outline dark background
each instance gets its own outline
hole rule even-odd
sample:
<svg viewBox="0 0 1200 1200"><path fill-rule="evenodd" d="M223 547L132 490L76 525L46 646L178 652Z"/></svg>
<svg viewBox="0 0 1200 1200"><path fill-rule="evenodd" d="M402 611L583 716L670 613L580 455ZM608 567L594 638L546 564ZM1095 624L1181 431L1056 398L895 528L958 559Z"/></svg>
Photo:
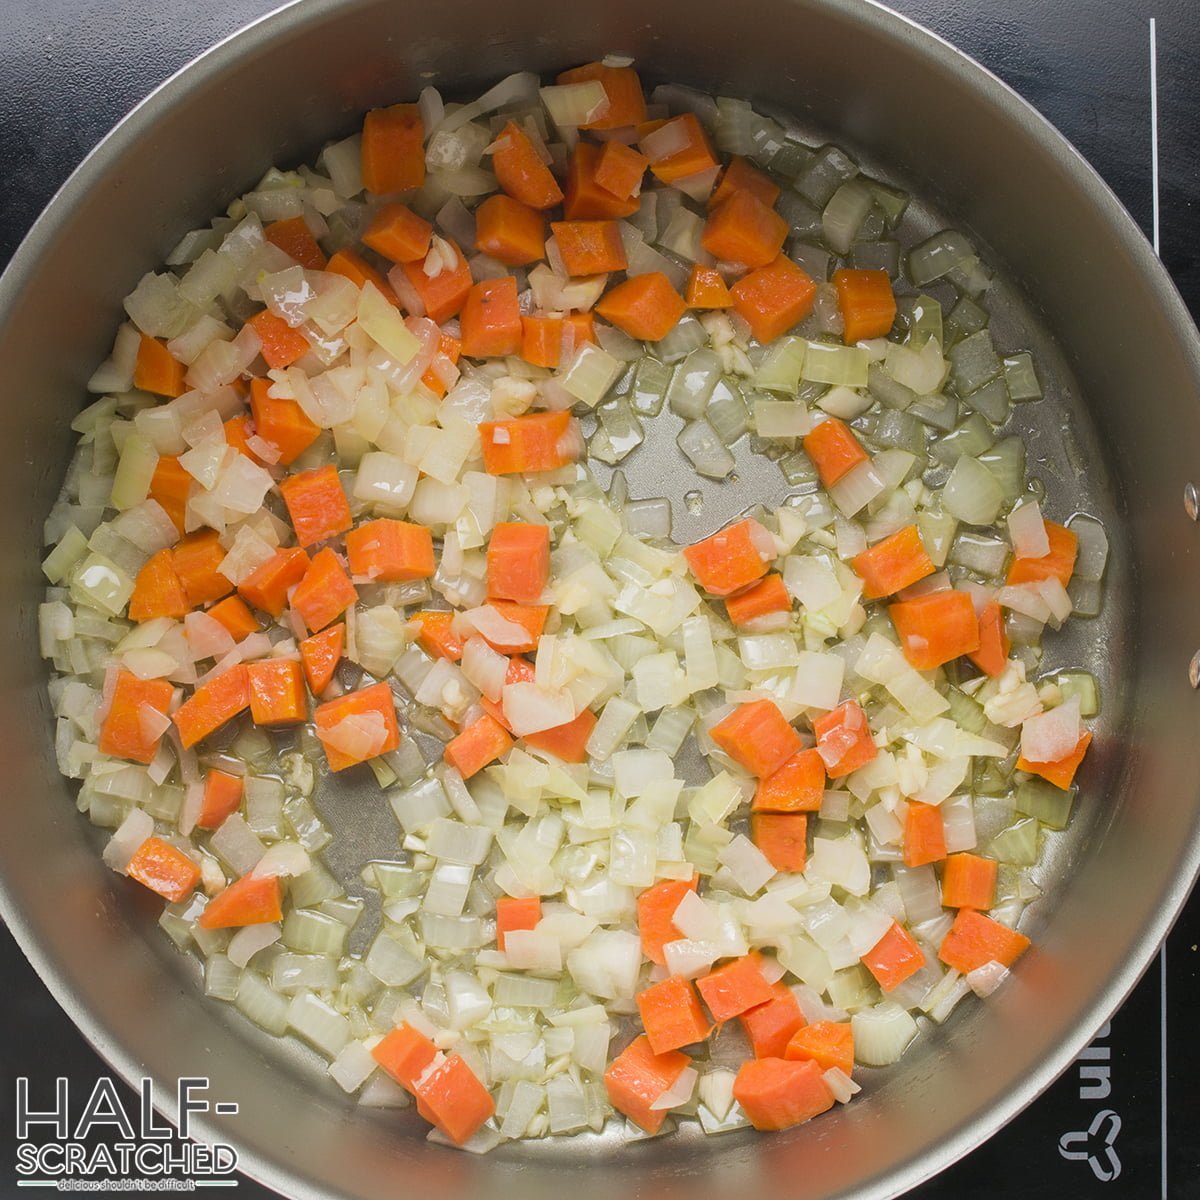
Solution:
<svg viewBox="0 0 1200 1200"><path fill-rule="evenodd" d="M1200 315L1200 228L1194 206L1200 195L1200 6L1195 0L1006 0L894 0L891 5L980 60L1048 117L1100 172L1148 235L1154 234L1149 20L1157 20L1160 254L1194 316ZM1106 1197L1110 1200L1200 1197L1200 1141L1195 1122L1198 1050L1200 899L1196 896L1142 983L1089 1051L1090 1065L1110 1067L1110 1093L1104 1098L1082 1095L1079 1067L1072 1067L1045 1095L978 1151L910 1195L919 1200ZM275 6L270 0L0 0L0 267L6 262L43 206L87 151L152 88L211 44ZM13 1078L27 1074L38 1089L61 1073L84 1095L108 1069L67 1020L7 934L0 930L0 1196L18 1195L12 1168ZM1064 1160L1059 1139L1089 1127L1105 1111L1121 1122L1112 1144L1121 1164L1115 1179L1100 1181L1084 1160ZM1106 1116L1096 1135L1068 1142L1103 1155L1104 1135L1116 1127ZM250 1200L265 1200L271 1193L247 1180L234 1193Z"/></svg>

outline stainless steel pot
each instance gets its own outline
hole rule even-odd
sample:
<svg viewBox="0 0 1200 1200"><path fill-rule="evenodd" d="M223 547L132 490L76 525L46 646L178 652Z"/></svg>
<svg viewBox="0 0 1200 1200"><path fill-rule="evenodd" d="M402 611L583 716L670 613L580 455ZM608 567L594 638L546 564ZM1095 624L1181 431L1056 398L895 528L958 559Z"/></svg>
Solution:
<svg viewBox="0 0 1200 1200"><path fill-rule="evenodd" d="M582 17L572 6L513 0L501 7L460 0L420 6L390 0L302 0L222 44L150 97L78 170L38 223L0 282L0 381L9 458L0 478L0 634L9 650L0 666L0 750L7 768L0 859L0 910L59 1002L125 1078L208 1074L216 1097L239 1103L237 1118L200 1121L201 1135L237 1145L246 1172L292 1197L377 1198L403 1190L423 1196L656 1196L893 1197L972 1149L1051 1082L1134 984L1184 900L1200 864L1200 762L1191 745L1196 704L1186 669L1200 638L1193 597L1200 593L1199 533L1183 511L1184 486L1200 468L1200 342L1180 301L1138 230L1095 174L1045 122L993 78L937 39L863 0L744 0L733 8L703 0L608 0ZM348 131L363 108L412 95L427 81L467 92L519 67L547 70L615 50L632 53L649 73L773 104L856 149L973 231L1013 286L1003 293L1003 319L1039 319L1061 350L1045 346L1053 390L1030 431L1052 494L1116 515L1109 616L1078 631L1067 655L1100 662L1108 684L1101 733L1072 830L1058 839L1047 895L1029 914L1036 947L991 1003L966 1006L851 1105L784 1136L661 1141L618 1148L605 1143L508 1147L481 1161L426 1144L415 1120L356 1111L298 1052L285 1059L232 1013L198 996L191 967L153 931L156 903L106 871L55 767L34 625L41 523L59 486L85 378L107 351L122 297L187 228L206 220L274 161L301 160L328 137Z"/></svg>

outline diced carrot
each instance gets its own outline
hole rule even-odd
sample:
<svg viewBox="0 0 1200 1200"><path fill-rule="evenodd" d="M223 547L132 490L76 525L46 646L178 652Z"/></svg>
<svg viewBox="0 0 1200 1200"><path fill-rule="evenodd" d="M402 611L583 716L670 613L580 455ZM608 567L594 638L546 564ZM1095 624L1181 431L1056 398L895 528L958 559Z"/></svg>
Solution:
<svg viewBox="0 0 1200 1200"><path fill-rule="evenodd" d="M280 482L279 489L289 513L299 546L307 548L351 529L352 515L336 467L330 464L319 468L288 476Z"/></svg>
<svg viewBox="0 0 1200 1200"><path fill-rule="evenodd" d="M777 871L791 873L803 872L806 862L807 815L803 813L778 813L756 812L751 815L751 838L753 842Z"/></svg>
<svg viewBox="0 0 1200 1200"><path fill-rule="evenodd" d="M794 995L789 987L781 981L771 985L772 999L739 1015L739 1021L750 1043L755 1058L773 1057L778 1058L785 1057L785 1051L793 1035L805 1026L805 1020Z"/></svg>
<svg viewBox="0 0 1200 1200"><path fill-rule="evenodd" d="M271 369L286 368L300 359L310 349L310 343L303 333L291 327L284 320L268 310L264 309L248 319L247 324L254 328L260 339L262 356Z"/></svg>
<svg viewBox="0 0 1200 1200"><path fill-rule="evenodd" d="M994 960L1009 968L1031 944L1026 936L970 908L960 908L952 926L943 939L938 954L940 960L948 966L965 974Z"/></svg>
<svg viewBox="0 0 1200 1200"><path fill-rule="evenodd" d="M142 679L122 667L118 672L106 715L100 725L98 747L103 754L147 764L153 760L162 735L150 733L142 710L148 707L163 715L167 714L173 697L173 686L165 679Z"/></svg>
<svg viewBox="0 0 1200 1200"><path fill-rule="evenodd" d="M302 215L273 222L265 226L263 232L266 240L281 249L302 267L315 271L325 270L327 259Z"/></svg>
<svg viewBox="0 0 1200 1200"><path fill-rule="evenodd" d="M681 939L684 934L673 924L672 917L686 894L697 890L699 877L695 875L689 880L664 880L639 893L637 904L638 924L642 953L653 962L659 965L665 965L664 944Z"/></svg>
<svg viewBox="0 0 1200 1200"><path fill-rule="evenodd" d="M346 548L351 571L354 576L380 582L403 582L432 577L436 569L431 530L426 526L389 518L379 518L364 523L351 530L346 537Z"/></svg>
<svg viewBox="0 0 1200 1200"><path fill-rule="evenodd" d="M255 724L265 726L282 726L302 723L307 717L307 697L302 666L298 661L290 659L268 659L247 664L251 716Z"/></svg>
<svg viewBox="0 0 1200 1200"><path fill-rule="evenodd" d="M182 618L190 609L186 592L173 565L173 556L170 548L164 548L151 556L137 574L129 604L128 613L130 620L139 623L159 617Z"/></svg>
<svg viewBox="0 0 1200 1200"><path fill-rule="evenodd" d="M191 893L200 878L200 869L190 858L171 844L156 836L151 836L137 849L127 866L126 871L129 876L172 903L180 902Z"/></svg>
<svg viewBox="0 0 1200 1200"><path fill-rule="evenodd" d="M870 950L862 956L862 961L885 992L890 992L923 967L926 962L925 955L910 934L894 920L888 930Z"/></svg>
<svg viewBox="0 0 1200 1200"><path fill-rule="evenodd" d="M590 311L586 312L571 312L564 315L564 334L569 333L573 350L584 344L596 344L594 314Z"/></svg>
<svg viewBox="0 0 1200 1200"><path fill-rule="evenodd" d="M410 1093L414 1092L416 1083L436 1058L438 1051L433 1042L406 1022L393 1029L371 1049L372 1056L387 1074Z"/></svg>
<svg viewBox="0 0 1200 1200"><path fill-rule="evenodd" d="M485 279L471 287L460 315L462 352L470 357L502 357L519 354L522 341L522 322L515 277L508 275L495 279Z"/></svg>
<svg viewBox="0 0 1200 1200"><path fill-rule="evenodd" d="M817 741L817 749L830 778L840 778L865 765L876 757L878 749L872 737L866 714L856 701L849 700L828 713L813 718L812 722Z"/></svg>
<svg viewBox="0 0 1200 1200"><path fill-rule="evenodd" d="M697 309L722 309L731 307L733 302L731 294L722 276L716 269L697 264L691 269L685 294L685 302L688 308Z"/></svg>
<svg viewBox="0 0 1200 1200"><path fill-rule="evenodd" d="M932 670L958 657L978 650L980 643L979 621L970 595L964 591L949 590L930 593L889 605L888 613L899 636L902 651L910 664L918 670Z"/></svg>
<svg viewBox="0 0 1200 1200"><path fill-rule="evenodd" d="M220 623L237 642L252 633L259 631L259 623L241 597L237 595L230 595L207 610L207 615Z"/></svg>
<svg viewBox="0 0 1200 1200"><path fill-rule="evenodd" d="M429 654L455 661L461 659L464 647L462 641L453 631L454 613L449 611L422 611L414 614L411 619L419 622L420 630L417 639L420 646Z"/></svg>
<svg viewBox="0 0 1200 1200"><path fill-rule="evenodd" d="M522 315L522 339L520 355L525 361L539 367L555 368L561 363L564 323L562 316L545 314Z"/></svg>
<svg viewBox="0 0 1200 1200"><path fill-rule="evenodd" d="M338 274L348 279L361 289L368 282L375 286L390 303L398 303L394 292L384 275L353 249L343 248L332 254L326 268L328 272Z"/></svg>
<svg viewBox="0 0 1200 1200"><path fill-rule="evenodd" d="M639 208L639 201L636 197L619 198L599 184L596 177L601 157L601 150L593 144L580 140L576 145L568 162L567 178L562 198L564 218L568 220L591 219L620 219L632 215Z"/></svg>
<svg viewBox="0 0 1200 1200"><path fill-rule="evenodd" d="M492 156L492 167L501 189L514 199L540 212L553 207L563 201L563 193L547 165L543 162L526 133L514 122L510 120L495 141Z"/></svg>
<svg viewBox="0 0 1200 1200"><path fill-rule="evenodd" d="M816 284L804 270L785 256L781 255L771 263L750 271L730 289L734 309L747 321L755 338L765 344L779 337L809 315L815 302Z"/></svg>
<svg viewBox="0 0 1200 1200"><path fill-rule="evenodd" d="M241 454L257 465L263 465L263 460L259 458L249 446L249 439L256 431L251 415L243 412L223 423L223 428L227 444L235 449Z"/></svg>
<svg viewBox="0 0 1200 1200"><path fill-rule="evenodd" d="M650 170L661 182L670 184L715 168L719 165L706 133L695 114L688 112L666 121L659 129L670 127L674 135L683 142L682 146L664 157L657 157L647 148L645 132L639 131L642 150L650 160Z"/></svg>
<svg viewBox="0 0 1200 1200"><path fill-rule="evenodd" d="M196 688L192 696L181 705L172 718L178 730L184 748L189 748L208 736L226 722L250 707L249 681L246 665L238 663L221 674Z"/></svg>
<svg viewBox="0 0 1200 1200"><path fill-rule="evenodd" d="M329 685L342 656L345 640L345 624L339 624L301 641L299 647L304 675L313 694L319 696Z"/></svg>
<svg viewBox="0 0 1200 1200"><path fill-rule="evenodd" d="M270 380L256 378L251 381L251 396L250 405L258 436L279 450L279 464L288 465L310 447L320 434L320 429L305 413L296 400L273 398L268 393L273 384Z"/></svg>
<svg viewBox="0 0 1200 1200"><path fill-rule="evenodd" d="M337 771L397 749L400 743L400 734L395 711L395 700L387 684L382 682L343 695L317 706L312 717L317 735L323 743L330 769ZM364 744L360 752L352 753L334 743L339 742L346 732L338 727L349 720Z"/></svg>
<svg viewBox="0 0 1200 1200"><path fill-rule="evenodd" d="M766 813L796 813L817 811L822 803L826 777L824 762L816 749L805 749L792 756L776 771L759 781L752 804L752 811Z"/></svg>
<svg viewBox="0 0 1200 1200"><path fill-rule="evenodd" d="M173 357L163 341L142 333L135 361L133 384L135 388L172 399L179 396L185 391L185 365Z"/></svg>
<svg viewBox="0 0 1200 1200"><path fill-rule="evenodd" d="M509 266L523 266L537 261L545 257L546 230L544 217L540 211L502 193L496 193L486 199L476 210L476 248Z"/></svg>
<svg viewBox="0 0 1200 1200"><path fill-rule="evenodd" d="M420 298L428 318L440 324L459 314L467 300L473 282L469 266L459 247L451 239L443 239L455 254L455 265L451 268L444 267L433 277L426 274L423 262L401 263L401 270Z"/></svg>
<svg viewBox="0 0 1200 1200"><path fill-rule="evenodd" d="M282 917L282 887L278 876L258 876L247 874L228 886L210 900L196 922L204 929L234 928L279 921Z"/></svg>
<svg viewBox="0 0 1200 1200"><path fill-rule="evenodd" d="M489 598L510 600L522 604L535 604L540 599L549 579L550 555L550 531L548 526L523 522L500 522L493 528L487 550L487 585Z"/></svg>
<svg viewBox="0 0 1200 1200"><path fill-rule="evenodd" d="M865 339L885 337L890 331L895 320L897 308L890 278L884 269L851 269L843 268L835 271L832 278L844 324L843 340L848 346Z"/></svg>
<svg viewBox="0 0 1200 1200"><path fill-rule="evenodd" d="M336 553L326 546L313 557L303 578L296 587L291 600L292 607L302 618L308 630L315 633L325 628L357 601L357 591Z"/></svg>
<svg viewBox="0 0 1200 1200"><path fill-rule="evenodd" d="M445 745L444 760L457 770L464 779L468 779L509 751L514 743L508 731L491 716L485 713Z"/></svg>
<svg viewBox="0 0 1200 1200"><path fill-rule="evenodd" d="M178 457L160 455L154 471L149 489L149 497L157 502L168 515L181 535L184 531L186 505L194 479L180 464Z"/></svg>
<svg viewBox="0 0 1200 1200"><path fill-rule="evenodd" d="M821 1067L813 1060L797 1061L778 1058L762 1058L745 1061L740 1067L733 1086L733 1094L754 1127L762 1131L782 1130L804 1122L834 1106L835 1098L825 1081Z"/></svg>
<svg viewBox="0 0 1200 1200"><path fill-rule="evenodd" d="M671 1051L661 1055L654 1054L648 1038L641 1034L616 1057L605 1072L604 1081L609 1100L613 1107L633 1121L648 1133L657 1133L668 1114L666 1109L652 1109L652 1104L675 1083L691 1061L687 1055L679 1051Z"/></svg>
<svg viewBox="0 0 1200 1200"><path fill-rule="evenodd" d="M793 1060L814 1060L822 1072L834 1068L839 1069L848 1076L852 1075L854 1064L853 1028L849 1022L819 1021L799 1029L792 1036L784 1053L785 1058Z"/></svg>
<svg viewBox="0 0 1200 1200"><path fill-rule="evenodd" d="M883 539L851 559L851 564L864 582L863 598L867 600L883 597L902 590L934 573L936 568L926 551L917 524L912 524Z"/></svg>
<svg viewBox="0 0 1200 1200"><path fill-rule="evenodd" d="M698 980L696 985L712 1017L720 1023L775 998L772 990L761 970L761 957L756 951L720 966Z"/></svg>
<svg viewBox="0 0 1200 1200"><path fill-rule="evenodd" d="M1007 584L1014 585L1056 578L1065 586L1069 583L1074 570L1078 551L1078 539L1076 534L1067 527L1048 520L1044 522L1050 546L1049 553L1041 558L1014 558L1007 575Z"/></svg>
<svg viewBox="0 0 1200 1200"><path fill-rule="evenodd" d="M302 580L308 569L310 560L306 552L298 547L289 547L280 550L258 567L238 585L238 593L250 605L277 618L288 604L288 592Z"/></svg>
<svg viewBox="0 0 1200 1200"><path fill-rule="evenodd" d="M770 561L770 551L764 548L769 542L769 534L749 518L733 524L702 540L684 548L683 554L696 580L711 595L725 597L749 586L766 574Z"/></svg>
<svg viewBox="0 0 1200 1200"><path fill-rule="evenodd" d="M497 611L503 618L524 631L518 640L514 630L513 641L500 640L494 636L484 636L491 648L510 654L521 654L535 650L549 614L549 605L522 605L508 600L494 599L488 601L488 605Z"/></svg>
<svg viewBox="0 0 1200 1200"><path fill-rule="evenodd" d="M624 270L628 264L617 221L611 220L574 220L550 223L565 268L570 276L586 276Z"/></svg>
<svg viewBox="0 0 1200 1200"><path fill-rule="evenodd" d="M595 183L601 188L622 201L639 196L644 175L649 163L646 157L631 147L611 139L602 146L595 170Z"/></svg>
<svg viewBox="0 0 1200 1200"><path fill-rule="evenodd" d="M210 830L218 828L225 819L240 808L244 792L244 781L242 777L213 768L206 773L202 805L195 825L201 829Z"/></svg>
<svg viewBox="0 0 1200 1200"><path fill-rule="evenodd" d="M193 608L222 598L233 590L233 583L218 569L226 553L215 530L204 530L185 536L172 549L172 566L186 593L188 604Z"/></svg>
<svg viewBox="0 0 1200 1200"><path fill-rule="evenodd" d="M560 85L593 81L601 82L610 103L602 115L583 125L579 128L606 130L641 124L646 118L646 105L640 78L632 67L609 67L597 61L559 73L556 82Z"/></svg>
<svg viewBox="0 0 1200 1200"><path fill-rule="evenodd" d="M541 900L538 896L520 898L503 896L496 900L496 922L497 948L501 951L506 950L505 937L507 933L515 931L532 931L541 919Z"/></svg>
<svg viewBox="0 0 1200 1200"><path fill-rule="evenodd" d="M452 1054L420 1079L415 1088L418 1113L458 1145L467 1142L495 1112L495 1105L490 1094L461 1056Z"/></svg>
<svg viewBox="0 0 1200 1200"><path fill-rule="evenodd" d="M635 996L643 1027L652 1049L656 1054L663 1054L704 1040L712 1030L712 1024L706 1020L692 983L679 976L671 976L646 988Z"/></svg>
<svg viewBox="0 0 1200 1200"><path fill-rule="evenodd" d="M421 187L425 179L424 130L418 107L414 104L399 104L369 111L364 118L361 155L362 175L366 190L373 194L387 194Z"/></svg>
<svg viewBox="0 0 1200 1200"><path fill-rule="evenodd" d="M594 307L596 313L631 336L646 341L659 341L676 326L686 311L686 304L662 272L648 272L627 279L609 290Z"/></svg>
<svg viewBox="0 0 1200 1200"><path fill-rule="evenodd" d="M1017 769L1038 775L1061 789L1069 788L1092 740L1092 732L1084 731L1074 750L1062 758L1053 762L1038 762L1027 759L1023 754L1018 758Z"/></svg>
<svg viewBox="0 0 1200 1200"><path fill-rule="evenodd" d="M912 868L945 859L947 854L943 819L940 809L936 806L913 801L909 803L906 814L903 847L904 862L907 867Z"/></svg>
<svg viewBox="0 0 1200 1200"><path fill-rule="evenodd" d="M711 739L745 769L759 778L766 778L774 773L804 747L799 734L772 700L762 699L740 705L708 731Z"/></svg>
<svg viewBox="0 0 1200 1200"><path fill-rule="evenodd" d="M458 338L441 332L439 337L437 354L446 358L453 364L457 364L461 354L461 342ZM447 383L437 372L432 364L422 375L421 382L427 388L440 400L448 391Z"/></svg>
<svg viewBox="0 0 1200 1200"><path fill-rule="evenodd" d="M996 860L965 852L948 855L945 861L942 876L942 903L945 907L983 910L991 908L994 902L998 867Z"/></svg>
<svg viewBox="0 0 1200 1200"><path fill-rule="evenodd" d="M820 423L802 439L803 448L815 466L823 486L829 489L855 467L868 460L869 456L850 428L838 418L830 417Z"/></svg>
<svg viewBox="0 0 1200 1200"><path fill-rule="evenodd" d="M979 613L979 649L968 654L971 661L988 676L995 677L1003 673L1007 664L1011 643L1005 628L1001 607L997 601L990 601Z"/></svg>
<svg viewBox="0 0 1200 1200"><path fill-rule="evenodd" d="M525 744L551 754L565 762L576 763L586 762L588 757L587 744L598 721L596 716L590 709L584 709L571 721L556 727L524 735Z"/></svg>
<svg viewBox="0 0 1200 1200"><path fill-rule="evenodd" d="M766 206L773 207L781 192L780 187L766 174L740 155L734 155L724 170L708 202L709 208L715 208L739 191L749 192Z"/></svg>
<svg viewBox="0 0 1200 1200"><path fill-rule="evenodd" d="M748 190L738 190L711 211L700 239L702 247L719 260L753 268L765 266L774 261L781 251L788 232L787 222L769 206Z"/></svg>
<svg viewBox="0 0 1200 1200"><path fill-rule="evenodd" d="M736 626L745 625L765 615L791 611L791 598L785 587L782 576L777 573L771 573L745 590L725 599L726 611L732 623Z"/></svg>
<svg viewBox="0 0 1200 1200"><path fill-rule="evenodd" d="M425 258L431 242L434 227L405 204L389 203L378 210L361 239L363 243L393 263L413 262Z"/></svg>
<svg viewBox="0 0 1200 1200"><path fill-rule="evenodd" d="M485 469L489 474L498 475L552 471L576 461L582 451L582 442L577 426L567 410L532 414L496 422L483 422L478 426Z"/></svg>

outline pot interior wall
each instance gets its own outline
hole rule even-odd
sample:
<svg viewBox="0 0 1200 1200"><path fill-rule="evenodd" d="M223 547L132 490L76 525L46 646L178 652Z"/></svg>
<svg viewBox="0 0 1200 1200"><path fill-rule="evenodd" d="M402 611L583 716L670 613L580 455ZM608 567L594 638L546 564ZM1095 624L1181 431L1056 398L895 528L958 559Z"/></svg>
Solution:
<svg viewBox="0 0 1200 1200"><path fill-rule="evenodd" d="M1197 347L1185 314L1130 222L1068 148L994 82L928 36L865 4L746 0L735 9L698 0L612 0L581 22L569 7L517 0L502 9L453 0L434 5L314 0L261 23L224 45L138 111L69 184L1 284L0 365L10 463L0 478L7 530L0 542L0 633L10 650L0 668L0 750L8 767L0 873L6 917L60 999L122 1073L167 1079L207 1070L217 1097L239 1101L239 1117L205 1127L210 1136L236 1143L248 1171L297 1196L381 1197L400 1185L422 1196L562 1193L664 1195L686 1185L691 1197L894 1195L971 1147L1049 1082L1136 978L1196 870L1197 756L1186 753L1194 703L1184 668L1200 637L1191 600L1200 590L1193 528L1182 513L1182 487L1200 454ZM622 1149L508 1148L482 1162L424 1144L415 1120L355 1112L297 1051L289 1061L227 1010L198 998L190 969L152 929L158 906L106 872L55 768L35 630L40 529L63 472L84 381L108 349L122 297L186 229L205 222L274 162L301 162L327 137L348 132L363 108L412 96L427 82L464 95L514 69L550 70L612 51L633 54L650 74L768 103L852 147L975 233L1011 285L1001 319L1041 321L1062 350L1045 348L1060 405L1028 417L1059 514L1073 495L1104 517L1118 516L1108 619L1082 625L1062 655L1107 661L1103 732L1087 774L1077 824L1054 858L1071 879L1030 912L1038 949L991 1004L970 1004L850 1107L783 1137L651 1142Z"/></svg>

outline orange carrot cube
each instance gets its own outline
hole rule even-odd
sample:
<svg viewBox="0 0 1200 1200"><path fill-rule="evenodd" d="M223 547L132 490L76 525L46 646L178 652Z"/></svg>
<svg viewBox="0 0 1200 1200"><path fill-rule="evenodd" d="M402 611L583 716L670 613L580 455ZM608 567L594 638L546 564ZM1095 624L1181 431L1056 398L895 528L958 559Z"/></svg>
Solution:
<svg viewBox="0 0 1200 1200"><path fill-rule="evenodd" d="M417 104L398 104L370 111L365 115L362 133L362 175L366 190L372 194L389 194L421 187L425 179L424 129Z"/></svg>
<svg viewBox="0 0 1200 1200"><path fill-rule="evenodd" d="M425 526L389 518L380 518L365 523L351 530L346 537L346 547L351 571L355 577L364 578L377 582L402 582L432 577L436 569L431 530Z"/></svg>
<svg viewBox="0 0 1200 1200"><path fill-rule="evenodd" d="M306 548L348 531L353 523L348 502L335 466L331 464L287 477L278 484L300 546Z"/></svg>
<svg viewBox="0 0 1200 1200"><path fill-rule="evenodd" d="M400 743L400 735L392 692L386 683L382 682L348 693L317 706L313 716L317 736L322 741L331 771L339 771L397 749Z"/></svg>
<svg viewBox="0 0 1200 1200"><path fill-rule="evenodd" d="M800 736L772 700L764 699L742 704L710 729L709 734L714 742L748 772L763 779L777 771L804 747Z"/></svg>
<svg viewBox="0 0 1200 1200"><path fill-rule="evenodd" d="M993 907L999 863L992 859L965 852L948 855L945 860L942 876L942 903L945 907L983 910Z"/></svg>
<svg viewBox="0 0 1200 1200"><path fill-rule="evenodd" d="M779 813L757 812L751 814L751 839L777 871L792 873L802 872L805 868L807 847L807 816L803 813Z"/></svg>
<svg viewBox="0 0 1200 1200"><path fill-rule="evenodd" d="M488 597L511 600L518 603L533 604L539 600L548 582L550 562L550 532L548 526L521 522L500 522L492 531L487 550Z"/></svg>
<svg viewBox="0 0 1200 1200"><path fill-rule="evenodd" d="M279 877L248 874L231 884L211 899L196 921L204 929L236 928L279 921L282 917L282 889Z"/></svg>
<svg viewBox="0 0 1200 1200"><path fill-rule="evenodd" d="M505 421L485 422L478 425L485 468L488 473L498 475L552 471L576 461L582 452L582 440L575 422L568 411L557 411L522 416Z"/></svg>
<svg viewBox="0 0 1200 1200"><path fill-rule="evenodd" d="M651 1134L657 1132L668 1114L666 1109L652 1109L652 1104L675 1082L692 1061L680 1051L671 1051L661 1055L654 1054L647 1036L640 1035L616 1057L605 1072L604 1081L609 1100L613 1107Z"/></svg>
<svg viewBox="0 0 1200 1200"><path fill-rule="evenodd" d="M789 1042L796 1032L805 1026L805 1020L794 995L788 986L780 981L771 985L772 999L739 1015L738 1019L750 1043L755 1058L784 1057Z"/></svg>
<svg viewBox="0 0 1200 1200"><path fill-rule="evenodd" d="M186 855L174 846L160 838L152 835L137 849L127 866L126 874L173 904L186 898L193 890L200 878L200 868Z"/></svg>
<svg viewBox="0 0 1200 1200"><path fill-rule="evenodd" d="M696 580L711 595L724 597L744 589L765 575L774 553L767 547L772 545L769 533L751 519L744 519L698 542L684 548L683 554Z"/></svg>
<svg viewBox="0 0 1200 1200"><path fill-rule="evenodd" d="M256 725L279 726L301 723L307 718L307 697L301 663L288 659L269 659L247 664L251 716Z"/></svg>
<svg viewBox="0 0 1200 1200"><path fill-rule="evenodd" d="M888 930L878 942L862 957L862 961L885 992L890 992L923 967L926 962L925 956L911 935L894 920Z"/></svg>
<svg viewBox="0 0 1200 1200"><path fill-rule="evenodd" d="M817 749L830 778L840 778L853 772L874 759L879 750L874 741L865 712L856 701L850 700L826 714L813 718L812 724L817 740Z"/></svg>
<svg viewBox="0 0 1200 1200"><path fill-rule="evenodd" d="M201 811L195 823L199 829L212 830L218 828L225 819L240 808L244 792L244 781L242 777L213 768L206 773Z"/></svg>
<svg viewBox="0 0 1200 1200"><path fill-rule="evenodd" d="M237 664L216 677L197 687L192 696L181 705L172 718L178 730L183 746L188 749L250 706L249 682L246 664Z"/></svg>
<svg viewBox="0 0 1200 1200"><path fill-rule="evenodd" d="M496 900L496 919L497 947L502 952L506 949L505 934L516 931L530 931L535 929L541 918L541 900L538 896L517 898L504 896Z"/></svg>
<svg viewBox="0 0 1200 1200"><path fill-rule="evenodd" d="M458 771L467 780L511 749L513 741L508 731L491 716L485 713L445 745L444 760Z"/></svg>
<svg viewBox="0 0 1200 1200"><path fill-rule="evenodd" d="M310 691L316 696L321 695L328 687L343 654L345 642L345 624L338 624L301 641L299 647L303 667Z"/></svg>
<svg viewBox="0 0 1200 1200"><path fill-rule="evenodd" d="M500 192L487 198L476 210L476 248L508 266L524 266L544 258L546 237L545 219L539 210Z"/></svg>
<svg viewBox="0 0 1200 1200"><path fill-rule="evenodd" d="M362 237L364 244L394 263L411 262L424 259L432 240L433 226L405 204L391 203L379 209Z"/></svg>
<svg viewBox="0 0 1200 1200"><path fill-rule="evenodd" d="M248 604L275 617L279 617L288 603L288 592L302 580L308 569L310 561L306 552L298 547L288 547L280 550L258 567L238 585L238 593Z"/></svg>
<svg viewBox="0 0 1200 1200"><path fill-rule="evenodd" d="M970 908L960 908L953 924L941 943L938 956L944 964L966 974L994 960L1009 968L1031 944L1026 936Z"/></svg>
<svg viewBox="0 0 1200 1200"><path fill-rule="evenodd" d="M106 715L100 725L98 747L104 754L149 765L156 754L162 733L153 731L162 723L153 718L153 712L166 716L175 690L166 679L142 679L122 667L118 672ZM148 719L144 713L146 709L153 710Z"/></svg>
<svg viewBox="0 0 1200 1200"><path fill-rule="evenodd" d="M734 309L747 321L755 338L765 344L781 336L810 314L815 301L816 284L806 272L784 255L780 255L769 264L752 270L730 289Z"/></svg>
<svg viewBox="0 0 1200 1200"><path fill-rule="evenodd" d="M357 601L357 591L336 553L327 546L314 556L303 578L292 594L292 607L301 617L310 631L321 631Z"/></svg>
<svg viewBox="0 0 1200 1200"><path fill-rule="evenodd" d="M720 1023L773 999L774 995L761 969L761 957L756 951L719 967L699 979L696 985L712 1017Z"/></svg>
<svg viewBox="0 0 1200 1200"><path fill-rule="evenodd" d="M673 975L649 987L637 994L636 1001L646 1035L655 1054L663 1054L704 1040L712 1030L712 1024L706 1020L695 991L690 981Z"/></svg>
<svg viewBox="0 0 1200 1200"><path fill-rule="evenodd" d="M817 749L805 749L792 756L777 770L758 782L752 806L754 812L796 813L818 811L822 803L826 778L825 765Z"/></svg>

